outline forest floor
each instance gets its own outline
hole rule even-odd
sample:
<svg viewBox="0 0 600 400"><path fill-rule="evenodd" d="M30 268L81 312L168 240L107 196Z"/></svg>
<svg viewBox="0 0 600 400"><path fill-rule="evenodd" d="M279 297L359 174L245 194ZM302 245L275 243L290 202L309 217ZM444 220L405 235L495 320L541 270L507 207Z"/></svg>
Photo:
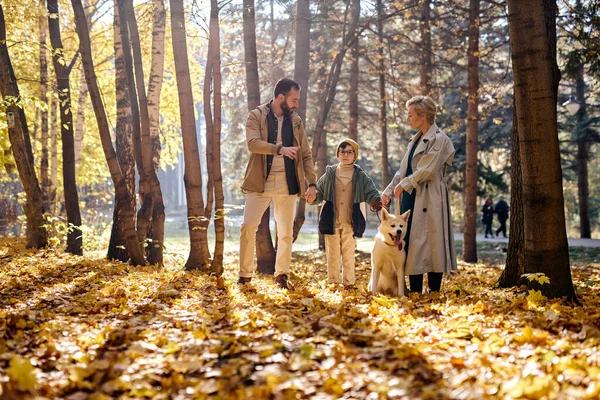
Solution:
<svg viewBox="0 0 600 400"><path fill-rule="evenodd" d="M335 399L339 398L368 399L597 399L600 395L600 249L571 248L573 279L581 306L574 306L559 300L549 300L524 288L500 289L493 287L503 268L502 243L480 243L478 264L460 264L458 271L445 279L441 294L413 295L399 299L368 294L366 288L370 270L368 252L357 252L357 289L351 292L327 285L324 252L301 249L294 253L291 279L296 287L293 293L276 288L272 276L256 276L251 285L237 286L237 251L228 249L223 279L181 270L186 249L174 249L167 255L165 267L135 267L106 260L102 252L88 252L83 258L52 250L26 251L20 241L0 239L0 399L48 398L83 399L143 398L172 399L214 398L219 399Z"/></svg>

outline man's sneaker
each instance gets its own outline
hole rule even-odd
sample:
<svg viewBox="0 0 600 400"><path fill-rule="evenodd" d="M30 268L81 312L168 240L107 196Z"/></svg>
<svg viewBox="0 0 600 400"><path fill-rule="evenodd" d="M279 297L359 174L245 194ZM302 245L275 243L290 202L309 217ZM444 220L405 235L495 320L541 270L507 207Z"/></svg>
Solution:
<svg viewBox="0 0 600 400"><path fill-rule="evenodd" d="M250 277L239 277L237 284L241 285L245 284L250 283L252 278Z"/></svg>
<svg viewBox="0 0 600 400"><path fill-rule="evenodd" d="M288 277L287 274L280 274L275 278L275 282L283 289L291 290L291 285L288 281Z"/></svg>

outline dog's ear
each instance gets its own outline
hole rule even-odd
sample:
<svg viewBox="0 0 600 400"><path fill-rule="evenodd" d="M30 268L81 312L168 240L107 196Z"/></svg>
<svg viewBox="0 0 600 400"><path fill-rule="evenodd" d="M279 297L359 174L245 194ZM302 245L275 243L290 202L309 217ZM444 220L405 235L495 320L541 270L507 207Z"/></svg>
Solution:
<svg viewBox="0 0 600 400"><path fill-rule="evenodd" d="M387 210L385 209L387 208L382 208L382 221L384 221L388 219L389 218L389 214Z"/></svg>
<svg viewBox="0 0 600 400"><path fill-rule="evenodd" d="M404 221L408 222L411 211L412 210L409 210L407 211L401 215L401 217Z"/></svg>

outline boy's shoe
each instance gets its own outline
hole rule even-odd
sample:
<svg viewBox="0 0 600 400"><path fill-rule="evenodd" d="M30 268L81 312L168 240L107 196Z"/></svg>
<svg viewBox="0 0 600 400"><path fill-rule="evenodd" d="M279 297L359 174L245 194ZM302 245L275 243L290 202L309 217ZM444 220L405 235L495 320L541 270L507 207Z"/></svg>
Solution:
<svg viewBox="0 0 600 400"><path fill-rule="evenodd" d="M351 284L353 285L344 285L344 290L347 291L352 291L356 289L355 286L356 285Z"/></svg>
<svg viewBox="0 0 600 400"><path fill-rule="evenodd" d="M237 284L241 285L246 284L251 282L252 278L250 277L239 277Z"/></svg>
<svg viewBox="0 0 600 400"><path fill-rule="evenodd" d="M280 288L284 289L291 290L291 285L288 281L288 277L287 274L280 274L275 278L275 282L277 283Z"/></svg>

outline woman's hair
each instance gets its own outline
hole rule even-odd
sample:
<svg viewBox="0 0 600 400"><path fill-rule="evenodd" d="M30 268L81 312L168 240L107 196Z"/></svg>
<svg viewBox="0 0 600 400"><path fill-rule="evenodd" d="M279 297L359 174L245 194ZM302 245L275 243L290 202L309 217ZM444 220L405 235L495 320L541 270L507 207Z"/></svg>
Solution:
<svg viewBox="0 0 600 400"><path fill-rule="evenodd" d="M419 95L420 96L415 96L406 102L406 108L408 109L411 105L414 106L414 110L420 115L426 115L429 123L433 124L435 120L435 116L437 108L435 103L429 96L425 96Z"/></svg>

